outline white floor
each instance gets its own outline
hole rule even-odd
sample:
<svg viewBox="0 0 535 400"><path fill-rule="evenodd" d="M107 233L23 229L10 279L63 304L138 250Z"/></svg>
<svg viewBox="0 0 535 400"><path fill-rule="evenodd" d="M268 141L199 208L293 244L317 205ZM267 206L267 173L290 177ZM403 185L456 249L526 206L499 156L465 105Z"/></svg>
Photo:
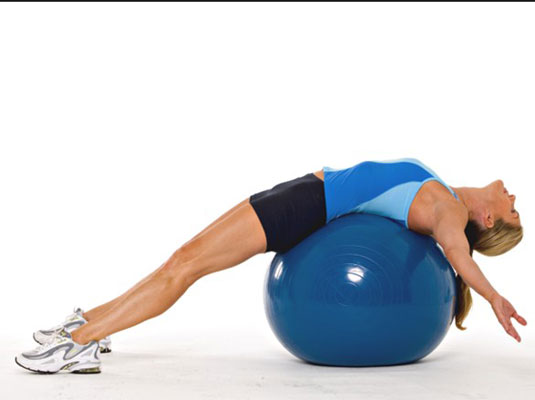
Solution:
<svg viewBox="0 0 535 400"><path fill-rule="evenodd" d="M7 399L143 399L274 399L411 399L501 399L508 398L519 400L535 399L535 344L528 340L519 345L502 335L491 337L479 334L466 335L453 331L434 353L417 363L403 366L367 368L346 368L313 366L299 361L288 353L267 333L252 330L235 333L205 332L197 336L190 333L154 335L143 338L133 334L114 337L114 351L108 355L102 355L103 365L101 374L84 376L71 374L39 375L23 370L14 364L12 356L31 345L31 341L12 340L5 338L0 340L0 398Z"/></svg>

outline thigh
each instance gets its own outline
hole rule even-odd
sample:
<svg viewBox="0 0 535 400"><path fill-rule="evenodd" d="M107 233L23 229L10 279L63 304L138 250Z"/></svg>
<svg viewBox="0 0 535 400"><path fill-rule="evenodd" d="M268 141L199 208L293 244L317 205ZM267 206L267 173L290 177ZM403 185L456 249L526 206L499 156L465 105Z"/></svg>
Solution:
<svg viewBox="0 0 535 400"><path fill-rule="evenodd" d="M212 222L200 232L190 239L186 244L194 240L204 233L208 230L214 227L214 226L222 221L232 214L240 208L245 204L249 202L248 198L240 202L231 208Z"/></svg>
<svg viewBox="0 0 535 400"><path fill-rule="evenodd" d="M190 273L194 280L211 273L237 265L257 254L265 252L266 248L266 238L263 228L257 215L247 199L246 199L224 214L189 241L181 248Z"/></svg>

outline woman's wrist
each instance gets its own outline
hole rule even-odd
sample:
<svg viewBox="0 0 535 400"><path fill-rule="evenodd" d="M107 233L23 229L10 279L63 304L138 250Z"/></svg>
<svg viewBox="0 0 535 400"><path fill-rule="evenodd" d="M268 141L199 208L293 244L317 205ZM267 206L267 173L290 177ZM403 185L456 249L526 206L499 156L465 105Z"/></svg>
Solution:
<svg viewBox="0 0 535 400"><path fill-rule="evenodd" d="M487 295L483 297L490 303L492 303L493 299L497 297L495 296L500 296L498 292L494 290Z"/></svg>

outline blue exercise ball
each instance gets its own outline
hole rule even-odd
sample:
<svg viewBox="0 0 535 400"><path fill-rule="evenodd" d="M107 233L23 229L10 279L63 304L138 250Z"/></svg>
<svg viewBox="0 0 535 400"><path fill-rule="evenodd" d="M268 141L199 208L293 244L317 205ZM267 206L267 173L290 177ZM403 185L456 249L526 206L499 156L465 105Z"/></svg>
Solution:
<svg viewBox="0 0 535 400"><path fill-rule="evenodd" d="M402 364L417 361L432 352L444 338L454 318L456 303L455 274L442 251L431 237L413 232L391 219L369 214L355 213L337 218L314 232L287 252L275 254L266 276L264 295L265 309L270 326L283 346L296 357L314 364L341 366L372 366Z"/></svg>

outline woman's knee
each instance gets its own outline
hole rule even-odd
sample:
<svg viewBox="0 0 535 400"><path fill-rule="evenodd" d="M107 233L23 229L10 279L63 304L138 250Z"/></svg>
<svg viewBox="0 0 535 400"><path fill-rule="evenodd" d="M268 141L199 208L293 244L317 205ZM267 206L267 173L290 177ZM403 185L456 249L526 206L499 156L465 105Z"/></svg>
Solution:
<svg viewBox="0 0 535 400"><path fill-rule="evenodd" d="M165 264L161 268L161 274L174 280L181 281L185 281L189 286L201 277L200 271L201 269L199 265L200 251L198 244L191 242L182 246L174 252Z"/></svg>

